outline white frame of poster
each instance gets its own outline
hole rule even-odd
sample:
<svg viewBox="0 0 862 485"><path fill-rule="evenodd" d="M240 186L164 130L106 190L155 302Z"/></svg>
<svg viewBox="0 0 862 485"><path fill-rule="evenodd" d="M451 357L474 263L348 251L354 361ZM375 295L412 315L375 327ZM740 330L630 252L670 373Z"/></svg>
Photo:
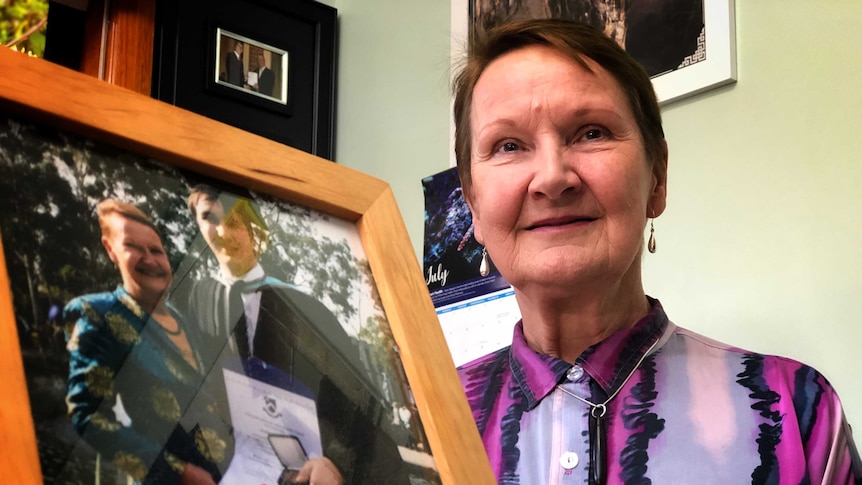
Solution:
<svg viewBox="0 0 862 485"><path fill-rule="evenodd" d="M704 0L704 15L706 35L706 59L674 71L651 78L660 104L665 105L674 101L686 98L711 89L737 81L736 56L735 10L734 0ZM469 0L451 0L451 56L454 63L463 56L469 33Z"/></svg>

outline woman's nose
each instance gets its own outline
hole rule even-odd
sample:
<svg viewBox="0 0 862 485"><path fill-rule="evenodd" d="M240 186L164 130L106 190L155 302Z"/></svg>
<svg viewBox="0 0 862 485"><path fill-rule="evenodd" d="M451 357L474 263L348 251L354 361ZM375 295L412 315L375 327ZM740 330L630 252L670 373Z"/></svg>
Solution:
<svg viewBox="0 0 862 485"><path fill-rule="evenodd" d="M149 250L145 250L141 252L141 263L149 265L154 264L155 260L154 254L150 251Z"/></svg>
<svg viewBox="0 0 862 485"><path fill-rule="evenodd" d="M537 151L533 166L534 172L530 187L531 194L537 197L546 197L552 199L556 199L571 191L577 191L581 184L581 180L570 157L565 152L565 147L549 147Z"/></svg>

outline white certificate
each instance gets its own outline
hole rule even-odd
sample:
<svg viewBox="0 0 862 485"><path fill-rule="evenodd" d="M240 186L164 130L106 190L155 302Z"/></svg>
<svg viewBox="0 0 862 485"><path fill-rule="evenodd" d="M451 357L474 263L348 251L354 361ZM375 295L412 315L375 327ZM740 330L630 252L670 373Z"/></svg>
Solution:
<svg viewBox="0 0 862 485"><path fill-rule="evenodd" d="M322 456L320 432L314 400L227 369L223 369L235 442L234 456L220 483L224 485L234 485L259 484L276 485L283 468L268 439L269 435L291 435L297 437L310 459Z"/></svg>
<svg viewBox="0 0 862 485"><path fill-rule="evenodd" d="M247 85L248 84L252 86L258 84L258 73L254 71L248 73Z"/></svg>

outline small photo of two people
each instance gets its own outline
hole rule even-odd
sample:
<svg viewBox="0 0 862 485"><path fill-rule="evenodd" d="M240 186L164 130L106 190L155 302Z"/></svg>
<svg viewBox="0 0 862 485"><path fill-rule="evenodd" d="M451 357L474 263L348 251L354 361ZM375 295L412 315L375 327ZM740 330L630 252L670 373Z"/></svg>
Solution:
<svg viewBox="0 0 862 485"><path fill-rule="evenodd" d="M217 81L221 84L245 90L250 93L272 98L281 103L286 103L286 74L287 52L252 40L247 38L218 29L217 34L218 53L217 66Z"/></svg>
<svg viewBox="0 0 862 485"><path fill-rule="evenodd" d="M22 355L45 483L261 484L314 483L326 484L439 483L437 472L404 464L399 449L427 452L428 447L397 360L382 307L371 287L371 276L362 252L348 236L353 226L300 206L264 198L195 174L185 174L141 157L40 127L5 119L0 121L0 223Z"/></svg>

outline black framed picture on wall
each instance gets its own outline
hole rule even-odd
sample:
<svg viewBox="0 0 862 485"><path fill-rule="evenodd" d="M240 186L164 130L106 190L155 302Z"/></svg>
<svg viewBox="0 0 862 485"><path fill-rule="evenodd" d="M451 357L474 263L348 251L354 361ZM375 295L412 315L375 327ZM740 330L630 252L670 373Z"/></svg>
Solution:
<svg viewBox="0 0 862 485"><path fill-rule="evenodd" d="M334 138L336 31L337 10L329 6L309 0L285 2L274 0L188 0L180 2L159 0L157 8L152 97L330 160L334 158Z"/></svg>

